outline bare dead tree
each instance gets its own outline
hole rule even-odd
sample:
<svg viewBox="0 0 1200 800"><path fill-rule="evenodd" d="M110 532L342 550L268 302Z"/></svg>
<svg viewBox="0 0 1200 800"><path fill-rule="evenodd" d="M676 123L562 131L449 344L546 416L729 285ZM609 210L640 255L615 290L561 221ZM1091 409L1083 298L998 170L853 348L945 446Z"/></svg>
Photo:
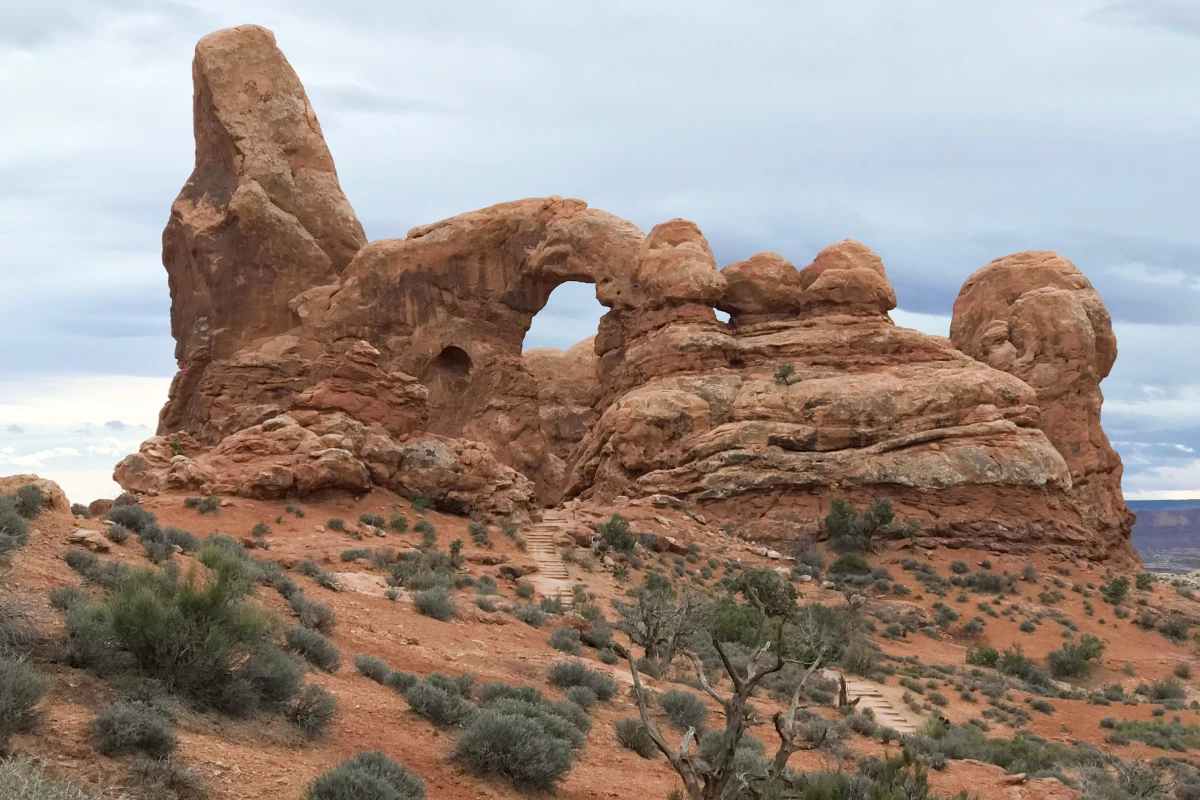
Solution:
<svg viewBox="0 0 1200 800"><path fill-rule="evenodd" d="M619 626L630 638L633 643L642 647L647 658L664 666L669 666L681 649L684 642L700 629L703 623L703 610L706 604L705 600L697 594L684 591L677 600L665 592L642 589L633 603L612 602L621 619Z"/></svg>
<svg viewBox="0 0 1200 800"><path fill-rule="evenodd" d="M711 640L732 686L732 692L724 695L715 689L707 676L703 662L694 652L681 651L692 662L703 690L722 707L726 723L713 758L703 759L691 748L697 732L690 727L676 748L668 743L649 715L646 696L633 655L627 656L642 724L654 745L666 758L682 780L688 800L731 800L754 783L761 781L768 785L778 784L792 753L815 748L823 744L824 734L816 742L804 738L799 717L805 686L814 673L830 660L837 648L820 619L810 611L807 615L801 614L796 623L796 635L804 644L805 659L801 660L784 658L782 646L783 622L778 623L776 635L754 652L743 672L734 667L726 650L714 635ZM782 670L787 664L798 664L805 670L796 685L786 711L775 713L771 719L781 742L768 766L765 778L739 774L735 768L735 757L747 728L756 722L750 698L767 677Z"/></svg>

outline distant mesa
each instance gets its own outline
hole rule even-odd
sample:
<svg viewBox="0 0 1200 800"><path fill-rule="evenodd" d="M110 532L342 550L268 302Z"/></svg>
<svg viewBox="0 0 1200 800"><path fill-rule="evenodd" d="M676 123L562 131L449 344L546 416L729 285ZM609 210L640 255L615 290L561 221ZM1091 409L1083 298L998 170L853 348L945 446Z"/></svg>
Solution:
<svg viewBox="0 0 1200 800"><path fill-rule="evenodd" d="M705 236L692 221L669 219L648 232L574 198L546 197L511 201L414 228L404 238L369 241L341 187L317 117L297 76L265 28L244 26L216 32L199 41L193 63L196 165L171 209L163 240L178 368L156 435L116 467L115 478L126 490L212 492L260 498L288 497L323 490L365 491L373 486L428 492L447 511L524 517L571 497L591 504L667 493L753 537L781 541L815 525L835 496L858 503L885 496L931 540L1019 552L1037 550L1130 561L1132 516L1120 495L1121 464L1100 427L1101 383L1116 357L1116 342L1105 306L1084 275L1063 257L1045 250L1014 254L991 262L968 277L954 306L950 340L895 326L889 316L897 300L880 257L853 239L830 244L800 269L776 253L762 252L719 269ZM590 282L606 311L596 335L566 351L522 349L525 332L556 286L568 281Z"/></svg>

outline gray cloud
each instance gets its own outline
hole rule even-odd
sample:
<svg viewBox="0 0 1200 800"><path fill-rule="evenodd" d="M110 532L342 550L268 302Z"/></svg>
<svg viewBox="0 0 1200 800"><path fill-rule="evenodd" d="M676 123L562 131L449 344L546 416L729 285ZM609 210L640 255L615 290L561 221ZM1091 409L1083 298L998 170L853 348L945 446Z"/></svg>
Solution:
<svg viewBox="0 0 1200 800"><path fill-rule="evenodd" d="M1200 352L1200 235L1194 224L1200 108L1192 100L1200 57L1190 36L1200 31L1200 5L1162 0L971 3L935 0L917 12L880 0L851 4L773 1L736 5L621 1L599 4L457 2L453 4L324 3L317 0L46 0L13 8L0 32L0 104L15 111L0 134L0 371L9 376L50 373L162 376L174 371L160 238L171 202L192 167L190 61L195 40L214 28L251 21L270 26L311 93L347 193L371 237L400 236L411 226L516 197L562 193L628 218L644 229L677 215L698 221L722 264L772 249L803 267L825 243L856 237L881 253L904 310L947 316L963 279L988 260L1024 248L1056 248L1086 271L1118 322L1122 356L1106 385L1105 422L1132 464L1127 474L1153 485L1155 467L1188 460L1174 445L1200 446L1181 418L1200 406L1191 351ZM526 338L528 345L566 346L593 332L600 309L589 286L560 286ZM798 51L795 31L811 32Z"/></svg>
<svg viewBox="0 0 1200 800"><path fill-rule="evenodd" d="M1190 0L1124 0L1103 7L1088 14L1086 18L1094 21L1115 24L1129 24L1162 29L1187 35L1200 36L1200 8Z"/></svg>
<svg viewBox="0 0 1200 800"><path fill-rule="evenodd" d="M111 420L104 423L104 426L108 429L118 431L122 431L127 429L131 426L129 426L119 420Z"/></svg>

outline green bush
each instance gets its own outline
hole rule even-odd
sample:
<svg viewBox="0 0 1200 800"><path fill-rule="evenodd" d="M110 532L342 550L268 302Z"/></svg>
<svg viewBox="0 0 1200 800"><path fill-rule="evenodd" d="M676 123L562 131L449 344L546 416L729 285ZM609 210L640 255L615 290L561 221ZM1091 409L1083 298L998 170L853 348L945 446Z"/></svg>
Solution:
<svg viewBox="0 0 1200 800"><path fill-rule="evenodd" d="M958 575L963 575L969 572L969 566L964 561L958 560L951 560L949 567L951 572Z"/></svg>
<svg viewBox="0 0 1200 800"><path fill-rule="evenodd" d="M413 593L414 606L419 613L441 621L447 621L455 616L455 605L452 597L442 588L435 588Z"/></svg>
<svg viewBox="0 0 1200 800"><path fill-rule="evenodd" d="M214 514L218 512L220 507L220 502L218 498L212 495L204 497L186 497L184 503L185 507L196 510L199 514Z"/></svg>
<svg viewBox="0 0 1200 800"><path fill-rule="evenodd" d="M1129 587L1129 579L1125 577L1108 579L1100 588L1100 593L1106 601L1114 605L1118 604L1126 597Z"/></svg>
<svg viewBox="0 0 1200 800"><path fill-rule="evenodd" d="M385 683L391 671L390 667L383 659L373 655L365 654L357 654L353 660L353 664L360 674L380 684Z"/></svg>
<svg viewBox="0 0 1200 800"><path fill-rule="evenodd" d="M338 517L333 517L326 520L326 527L330 530L338 532L342 532L345 531L345 523L343 519Z"/></svg>
<svg viewBox="0 0 1200 800"><path fill-rule="evenodd" d="M435 504L429 494L415 490L411 490L407 496L410 506L415 513L421 514L433 508Z"/></svg>
<svg viewBox="0 0 1200 800"><path fill-rule="evenodd" d="M871 501L864 512L856 512L843 500L834 497L830 505L830 511L825 518L824 523L834 549L840 553L853 552L872 552L874 545L874 537L879 530L891 524L893 517L891 503L886 499L878 499Z"/></svg>
<svg viewBox="0 0 1200 800"><path fill-rule="evenodd" d="M484 705L499 699L517 699L533 703L540 703L543 699L541 692L537 687L528 685L517 686L497 681L483 683L479 688L478 697Z"/></svg>
<svg viewBox="0 0 1200 800"><path fill-rule="evenodd" d="M559 662L551 666L548 672L548 679L552 684L564 689L571 686L585 686L593 691L600 700L608 700L614 695L618 687L615 681L608 675L588 667L580 660Z"/></svg>
<svg viewBox="0 0 1200 800"><path fill-rule="evenodd" d="M419 776L378 751L365 751L342 761L313 780L305 790L304 800L425 800L425 784Z"/></svg>
<svg viewBox="0 0 1200 800"><path fill-rule="evenodd" d="M340 586L335 575L327 571L310 558L305 558L296 566L296 571L315 580L319 585L332 591L340 591Z"/></svg>
<svg viewBox="0 0 1200 800"><path fill-rule="evenodd" d="M536 719L486 708L471 719L458 737L451 757L477 775L503 777L518 787L546 791L553 790L572 765L572 748L566 740L555 736Z"/></svg>
<svg viewBox="0 0 1200 800"><path fill-rule="evenodd" d="M653 758L657 751L656 747L639 718L630 717L617 720L614 724L615 737L621 746L634 752L645 759Z"/></svg>
<svg viewBox="0 0 1200 800"><path fill-rule="evenodd" d="M514 608L513 613L517 619L535 628L539 628L544 625L548 615L544 612L536 605L529 603Z"/></svg>
<svg viewBox="0 0 1200 800"><path fill-rule="evenodd" d="M561 626L552 629L549 639L549 644L555 649L573 655L579 655L581 651L581 640L579 632L576 628L569 626Z"/></svg>
<svg viewBox="0 0 1200 800"><path fill-rule="evenodd" d="M857 552L845 552L838 556L830 565L827 570L831 575L838 574L861 575L869 574L871 570L869 565L863 555Z"/></svg>
<svg viewBox="0 0 1200 800"><path fill-rule="evenodd" d="M1143 572L1136 575L1135 578L1135 588L1141 591L1146 591L1150 590L1155 578L1152 574Z"/></svg>
<svg viewBox="0 0 1200 800"><path fill-rule="evenodd" d="M43 509L47 502L43 490L35 484L26 484L17 489L13 496L14 505L19 514L26 519L31 519L37 516Z"/></svg>
<svg viewBox="0 0 1200 800"><path fill-rule="evenodd" d="M337 704L332 694L319 685L307 683L295 697L287 712L287 719L310 739L316 739L323 735L337 711Z"/></svg>
<svg viewBox="0 0 1200 800"><path fill-rule="evenodd" d="M324 636L318 632L302 625L294 625L285 632L285 641L288 649L298 654L311 664L321 670L332 673L337 670L340 665L340 656L334 645Z"/></svg>
<svg viewBox="0 0 1200 800"><path fill-rule="evenodd" d="M591 689L585 686L573 686L567 688L564 692L567 699L586 710L591 708L598 702L598 698L595 692Z"/></svg>
<svg viewBox="0 0 1200 800"><path fill-rule="evenodd" d="M462 723L475 713L476 709L459 694L440 686L426 678L417 682L404 692L404 697L414 712L438 725L454 725Z"/></svg>
<svg viewBox="0 0 1200 800"><path fill-rule="evenodd" d="M478 545L490 546L490 542L486 525L482 522L478 520L472 520L468 525L468 532L473 542Z"/></svg>
<svg viewBox="0 0 1200 800"><path fill-rule="evenodd" d="M131 780L138 790L138 796L158 800L207 800L209 793L197 771L188 766L172 755L164 758L136 757L130 772Z"/></svg>
<svg viewBox="0 0 1200 800"><path fill-rule="evenodd" d="M794 365L790 363L784 363L779 366L773 376L774 380L777 385L785 386L789 384L789 381L795 371Z"/></svg>
<svg viewBox="0 0 1200 800"><path fill-rule="evenodd" d="M64 613L79 605L88 601L88 595L78 585L63 585L51 589L48 594L51 605L56 609ZM4 648L0 646L0 653Z"/></svg>
<svg viewBox="0 0 1200 800"><path fill-rule="evenodd" d="M340 554L340 560L343 562L351 562L360 559L372 557L372 551L368 548L354 548L343 550Z"/></svg>
<svg viewBox="0 0 1200 800"><path fill-rule="evenodd" d="M389 520L389 526L393 532L402 533L406 531L408 526L408 520L405 515L393 512Z"/></svg>
<svg viewBox="0 0 1200 800"><path fill-rule="evenodd" d="M1061 648L1047 653L1046 660L1050 674L1055 678L1084 677L1089 673L1090 661L1098 659L1104 648L1104 643L1093 634L1083 634L1078 643L1068 642L1064 643Z"/></svg>
<svg viewBox="0 0 1200 800"><path fill-rule="evenodd" d="M418 682L417 676L403 670L396 669L391 671L386 678L384 682L388 687L401 694L403 694Z"/></svg>
<svg viewBox="0 0 1200 800"><path fill-rule="evenodd" d="M0 557L6 556L20 548L27 541L29 530L27 521L19 512L12 498L0 495Z"/></svg>
<svg viewBox="0 0 1200 800"><path fill-rule="evenodd" d="M36 707L45 692L45 684L32 666L23 661L4 658L0 660L0 750L3 750L12 734L27 731L37 719Z"/></svg>
<svg viewBox="0 0 1200 800"><path fill-rule="evenodd" d="M114 505L107 514L107 519L138 534L144 534L152 527L156 525L156 517L152 512L138 505L124 505L120 506Z"/></svg>
<svg viewBox="0 0 1200 800"><path fill-rule="evenodd" d="M197 707L248 716L261 708L280 707L297 689L301 670L273 643L273 621L257 607L246 604L242 598L251 587L253 565L215 547L205 547L212 570L203 580L192 570L183 578L152 569L128 570L108 585L102 599L73 608L67 615L67 656L70 664L112 677L133 673L162 681L166 690L192 701ZM95 574L100 568L94 564L88 573Z"/></svg>
<svg viewBox="0 0 1200 800"><path fill-rule="evenodd" d="M54 781L47 777L43 768L39 763L25 757L11 757L0 761L0 796L6 800L101 800L100 796L77 788L68 783Z"/></svg>
<svg viewBox="0 0 1200 800"><path fill-rule="evenodd" d="M75 503L71 505L71 511L74 516L87 519L91 517L89 507L79 503Z"/></svg>
<svg viewBox="0 0 1200 800"><path fill-rule="evenodd" d="M153 758L163 758L177 747L177 739L170 721L156 708L146 703L138 702L118 702L98 713L93 723L93 733L97 742L97 750L107 756L120 756L135 753L142 753Z"/></svg>
<svg viewBox="0 0 1200 800"><path fill-rule="evenodd" d="M619 514L614 514L606 521L595 525L596 532L606 544L614 550L624 552L632 551L637 541L637 537L630 533L628 520Z"/></svg>
<svg viewBox="0 0 1200 800"><path fill-rule="evenodd" d="M999 653L995 648L988 646L982 646L972 649L968 649L966 656L966 663L972 665L988 667L996 667L999 657Z"/></svg>
<svg viewBox="0 0 1200 800"><path fill-rule="evenodd" d="M322 603L307 600L301 592L295 592L288 596L289 603L298 615L300 625L327 635L331 633L336 625L336 615L330 607Z"/></svg>
<svg viewBox="0 0 1200 800"><path fill-rule="evenodd" d="M703 728L708 715L708 711L703 702L698 696L685 690L671 689L660 694L657 699L659 704L667 715L669 720L679 729L685 731L691 728L698 730Z"/></svg>
<svg viewBox="0 0 1200 800"><path fill-rule="evenodd" d="M373 513L361 513L358 519L359 524L382 529L386 526L386 521L382 515Z"/></svg>

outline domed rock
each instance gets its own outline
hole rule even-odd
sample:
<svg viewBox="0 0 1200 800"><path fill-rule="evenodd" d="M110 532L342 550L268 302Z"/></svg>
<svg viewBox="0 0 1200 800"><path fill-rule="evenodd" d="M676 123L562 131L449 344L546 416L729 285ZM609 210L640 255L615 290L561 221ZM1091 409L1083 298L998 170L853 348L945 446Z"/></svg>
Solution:
<svg viewBox="0 0 1200 800"><path fill-rule="evenodd" d="M813 261L801 270L799 278L803 292L802 301L803 308L810 313L833 313L863 315L885 315L896 306L896 297L879 256L866 246L852 239L846 239L823 248Z"/></svg>
<svg viewBox="0 0 1200 800"><path fill-rule="evenodd" d="M1109 313L1092 285L1073 263L1053 251L1027 251L999 258L980 268L965 281L954 305L950 337L956 348L981 361L1020 378L1036 391L1041 413L1041 428L1065 459L1072 477L1072 492L1095 526L1128 539L1134 517L1123 502L1120 487L1122 464L1101 427L1101 382L1110 372L1118 351Z"/></svg>
<svg viewBox="0 0 1200 800"><path fill-rule="evenodd" d="M803 297L804 289L799 272L793 264L775 252L761 252L751 255L748 259L731 263L720 271L726 282L726 288L717 305L719 309L730 314L734 324L753 320L766 315L795 316L804 306Z"/></svg>

